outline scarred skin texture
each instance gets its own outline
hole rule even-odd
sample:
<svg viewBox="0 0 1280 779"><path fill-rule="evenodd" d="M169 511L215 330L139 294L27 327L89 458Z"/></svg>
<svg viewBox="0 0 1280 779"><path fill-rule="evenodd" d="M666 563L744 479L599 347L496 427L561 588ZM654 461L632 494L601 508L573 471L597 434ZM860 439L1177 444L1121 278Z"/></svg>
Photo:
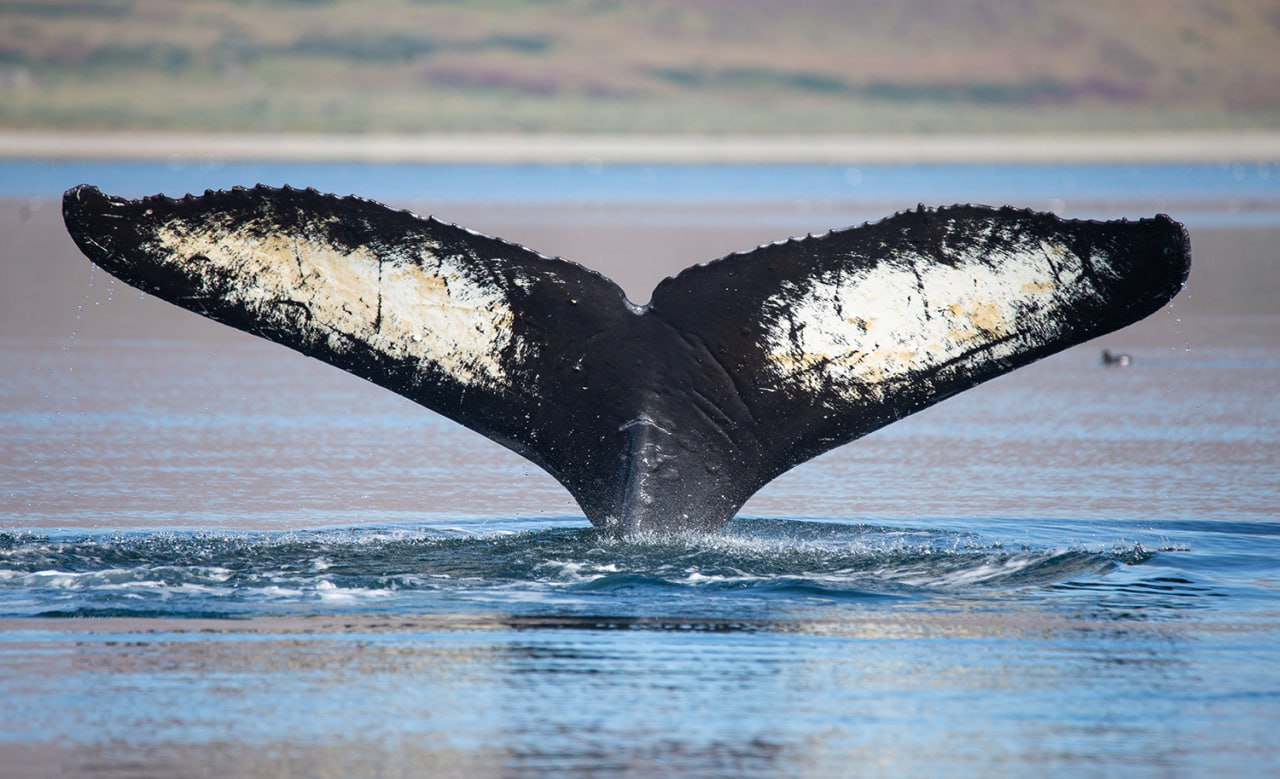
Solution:
<svg viewBox="0 0 1280 779"><path fill-rule="evenodd" d="M901 213L877 223L776 243L687 269L657 286L647 307L631 305L617 285L593 271L445 223L356 198L261 186L183 198L119 199L82 185L65 193L64 216L69 232L89 259L125 282L202 315L291 347L388 388L500 442L548 471L570 491L592 523L620 534L717 530L760 488L790 468L994 376L1139 320L1171 300L1184 285L1190 266L1189 240L1182 226L1163 215L1136 221L1075 221L1013 208L958 206Z"/></svg>

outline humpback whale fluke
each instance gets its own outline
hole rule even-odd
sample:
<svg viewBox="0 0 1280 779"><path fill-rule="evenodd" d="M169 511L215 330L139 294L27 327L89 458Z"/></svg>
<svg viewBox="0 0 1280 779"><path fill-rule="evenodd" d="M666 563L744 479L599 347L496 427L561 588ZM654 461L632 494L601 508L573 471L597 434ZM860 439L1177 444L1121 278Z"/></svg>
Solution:
<svg viewBox="0 0 1280 779"><path fill-rule="evenodd" d="M1136 221L1073 221L1031 211L968 205L904 212L877 223L771 244L688 269L658 284L647 306L634 306L614 282L579 265L367 200L261 186L173 199L160 196L127 201L81 185L64 195L64 222L89 259L127 283L205 316L293 348L397 392L507 446L548 471L572 494L592 523L624 534L643 530L718 529L761 487L795 465L1004 372L1143 318L1172 298L1185 283L1190 263L1188 234L1164 215Z"/></svg>

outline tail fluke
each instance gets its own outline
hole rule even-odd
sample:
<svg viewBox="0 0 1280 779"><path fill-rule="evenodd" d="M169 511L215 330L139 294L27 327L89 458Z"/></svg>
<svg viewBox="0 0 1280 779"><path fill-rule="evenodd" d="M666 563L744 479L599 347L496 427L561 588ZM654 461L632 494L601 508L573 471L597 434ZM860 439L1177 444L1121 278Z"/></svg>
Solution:
<svg viewBox="0 0 1280 779"><path fill-rule="evenodd" d="M492 238L368 201L300 190L257 187L184 198L118 199L83 186L66 193L63 213L70 232L87 257L126 282L197 313L296 349L386 387L502 443L548 471L568 489L594 524L624 531L720 528L758 488L791 467L996 375L1143 318L1172 298L1185 282L1190 260L1187 233L1167 216L1133 222L1072 221L1026 211L966 206L903 213L878 223L765 246L693 268L659 284L648 307L632 306L617 286L596 272Z"/></svg>

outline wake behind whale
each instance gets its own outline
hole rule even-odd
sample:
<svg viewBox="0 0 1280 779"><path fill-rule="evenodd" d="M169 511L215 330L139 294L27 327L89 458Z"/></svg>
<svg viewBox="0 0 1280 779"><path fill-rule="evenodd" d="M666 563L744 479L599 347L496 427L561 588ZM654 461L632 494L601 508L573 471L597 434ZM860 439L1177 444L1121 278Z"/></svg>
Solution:
<svg viewBox="0 0 1280 779"><path fill-rule="evenodd" d="M646 307L630 303L617 285L591 270L458 227L363 200L268 187L126 201L83 185L65 193L63 214L69 231L88 258L123 281L197 313L298 350L386 387L488 436L545 469L570 491L592 523L619 533L719 529L763 485L794 466L999 374L1134 322L1157 310L1181 289L1190 268L1186 230L1165 216L1131 222L1076 221L1010 208L959 206L902 213L878 223L772 244L691 268L659 284Z"/></svg>

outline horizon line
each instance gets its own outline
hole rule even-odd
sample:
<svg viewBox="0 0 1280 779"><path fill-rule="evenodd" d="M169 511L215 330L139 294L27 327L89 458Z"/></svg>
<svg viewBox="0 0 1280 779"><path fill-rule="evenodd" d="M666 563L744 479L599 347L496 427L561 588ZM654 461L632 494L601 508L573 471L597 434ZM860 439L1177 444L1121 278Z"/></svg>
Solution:
<svg viewBox="0 0 1280 779"><path fill-rule="evenodd" d="M842 164L971 163L1263 163L1280 161L1280 130L1104 133L1007 134L726 135L522 134L479 133L383 134L230 133L137 131L96 132L0 129L0 160L86 160L157 161L184 160L402 163L585 164L672 163Z"/></svg>

